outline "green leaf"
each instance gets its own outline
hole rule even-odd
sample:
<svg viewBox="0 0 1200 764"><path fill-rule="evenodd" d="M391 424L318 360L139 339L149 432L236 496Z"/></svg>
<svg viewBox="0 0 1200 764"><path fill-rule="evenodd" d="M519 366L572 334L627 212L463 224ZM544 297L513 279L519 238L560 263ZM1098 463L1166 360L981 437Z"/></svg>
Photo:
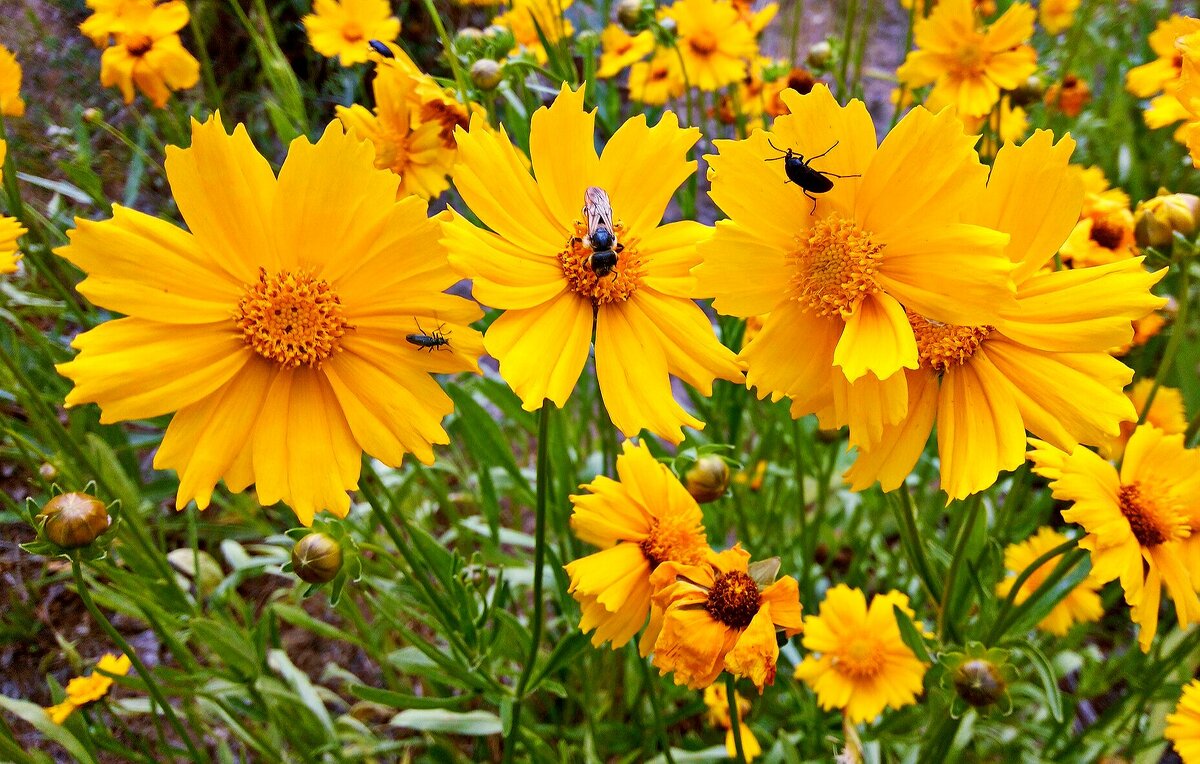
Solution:
<svg viewBox="0 0 1200 764"><path fill-rule="evenodd" d="M440 709L409 709L398 714L389 722L392 726L423 731L449 733L471 736L484 736L501 734L503 726L499 717L491 712L479 710L464 712L456 712Z"/></svg>
<svg viewBox="0 0 1200 764"><path fill-rule="evenodd" d="M422 697L358 684L349 686L348 689L355 697L397 709L420 709L420 710L457 708L465 705L472 700L472 696L438 697Z"/></svg>
<svg viewBox="0 0 1200 764"><path fill-rule="evenodd" d="M1025 654L1030 660L1041 681L1054 719L1060 723L1063 719L1063 701L1058 685L1056 674L1050 661L1040 649L1030 642L1023 642L1015 640L1011 640L1001 645Z"/></svg>
<svg viewBox="0 0 1200 764"><path fill-rule="evenodd" d="M30 702L9 698L0 694L0 707L31 725L46 738L60 745L78 762L96 764L96 760L80 740L67 728L53 722L42 707Z"/></svg>
<svg viewBox="0 0 1200 764"><path fill-rule="evenodd" d="M302 703L315 715L330 737L335 736L334 724L315 687L304 672L299 669L290 659L286 652L280 649L272 649L267 652L267 665L294 690Z"/></svg>
<svg viewBox="0 0 1200 764"><path fill-rule="evenodd" d="M271 606L271 610L282 620L290 624L304 629L318 636L326 639L347 642L365 650L365 644L358 638L328 623L314 618L301 608L285 603L276 603Z"/></svg>
<svg viewBox="0 0 1200 764"><path fill-rule="evenodd" d="M243 678L254 678L260 674L260 665L258 657L249 641L234 628L208 619L193 619L189 625L194 637L214 652L232 670Z"/></svg>
<svg viewBox="0 0 1200 764"><path fill-rule="evenodd" d="M917 658L928 663L933 663L932 658L926 646L924 639L908 614L898 606L894 604L893 609L903 642L913 651Z"/></svg>

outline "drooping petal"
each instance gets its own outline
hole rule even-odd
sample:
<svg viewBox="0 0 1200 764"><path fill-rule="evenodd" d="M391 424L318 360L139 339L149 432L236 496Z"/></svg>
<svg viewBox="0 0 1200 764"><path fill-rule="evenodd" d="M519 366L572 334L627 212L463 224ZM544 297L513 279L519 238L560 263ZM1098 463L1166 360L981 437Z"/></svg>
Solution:
<svg viewBox="0 0 1200 764"><path fill-rule="evenodd" d="M862 491L877 481L885 492L897 489L912 471L925 448L937 414L938 384L937 376L927 368L914 371L906 371L909 399L907 416L898 423L884 427L879 438L866 448L861 448L853 465L846 471L844 478L852 490Z"/></svg>
<svg viewBox="0 0 1200 764"><path fill-rule="evenodd" d="M661 295L650 289L642 288L625 305L630 314L630 322L644 331L655 333L666 358L668 371L686 382L705 396L711 395L713 379L718 377L740 383L743 375L734 353L720 343L715 336L711 320L693 300Z"/></svg>
<svg viewBox="0 0 1200 764"><path fill-rule="evenodd" d="M834 351L841 333L841 321L803 310L795 301L786 301L773 310L760 331L743 350L739 357L748 364L747 385L756 388L760 399L770 393L774 401L785 395L793 396L793 417L815 412L833 405L831 380Z"/></svg>

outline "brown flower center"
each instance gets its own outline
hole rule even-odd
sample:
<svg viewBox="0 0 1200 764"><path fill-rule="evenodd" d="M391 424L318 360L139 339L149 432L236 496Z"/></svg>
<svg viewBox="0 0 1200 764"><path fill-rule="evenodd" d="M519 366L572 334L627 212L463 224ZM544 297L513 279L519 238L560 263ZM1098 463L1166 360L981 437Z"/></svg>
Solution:
<svg viewBox="0 0 1200 764"><path fill-rule="evenodd" d="M844 676L854 679L869 679L877 675L884 668L885 652L879 641L870 636L857 636L848 640L834 656L832 662L836 671Z"/></svg>
<svg viewBox="0 0 1200 764"><path fill-rule="evenodd" d="M340 349L341 336L354 327L346 321L338 295L325 280L318 279L305 272L282 271L269 278L265 269L260 268L259 281L248 286L238 306L234 319L245 343L261 356L286 368L296 368L302 365L316 368Z"/></svg>
<svg viewBox="0 0 1200 764"><path fill-rule="evenodd" d="M1150 498L1143 495L1138 482L1122 486L1118 490L1118 504L1121 512L1129 522L1131 531L1141 546L1151 548L1165 542L1173 535L1170 528L1164 527L1158 509Z"/></svg>
<svg viewBox="0 0 1200 764"><path fill-rule="evenodd" d="M884 246L873 241L870 233L859 228L857 224L834 214L817 220L804 235L796 237L798 248L789 255L797 267L790 286L790 295L805 307L823 315L844 315L854 311L862 297L881 291L874 277L882 261Z"/></svg>
<svg viewBox="0 0 1200 764"><path fill-rule="evenodd" d="M626 301L640 286L644 266L637 249L638 239L627 237L627 231L620 221L614 222L613 231L618 244L614 249L618 264L605 276L598 276L592 266L593 250L589 242L587 224L576 220L574 233L558 256L565 277L571 290L589 299L596 305Z"/></svg>
<svg viewBox="0 0 1200 764"><path fill-rule="evenodd" d="M1121 245L1125 238L1125 228L1115 221L1102 218L1094 221L1091 229L1090 238L1100 246L1106 249L1115 250Z"/></svg>
<svg viewBox="0 0 1200 764"><path fill-rule="evenodd" d="M699 56L706 57L711 55L717 50L719 43L717 36L710 30L704 29L688 37L688 44L694 53Z"/></svg>
<svg viewBox="0 0 1200 764"><path fill-rule="evenodd" d="M124 37L123 42L129 54L140 57L149 51L153 46L153 41L147 34L129 34Z"/></svg>
<svg viewBox="0 0 1200 764"><path fill-rule="evenodd" d="M911 311L905 311L915 336L921 367L929 368L941 374L953 367L965 364L982 345L984 341L993 330L992 326L964 326L940 323L926 318Z"/></svg>
<svg viewBox="0 0 1200 764"><path fill-rule="evenodd" d="M744 629L749 625L760 608L761 598L757 584L747 573L736 571L725 573L718 573L704 608L714 619L731 628Z"/></svg>

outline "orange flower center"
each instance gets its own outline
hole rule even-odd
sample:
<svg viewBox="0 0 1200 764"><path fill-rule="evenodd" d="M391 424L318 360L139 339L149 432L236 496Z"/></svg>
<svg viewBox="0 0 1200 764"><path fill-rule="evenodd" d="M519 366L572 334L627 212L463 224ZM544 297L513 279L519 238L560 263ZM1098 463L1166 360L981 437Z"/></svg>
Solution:
<svg viewBox="0 0 1200 764"><path fill-rule="evenodd" d="M246 287L246 291L239 303L234 319L245 343L261 356L286 368L297 368L302 365L316 368L340 349L340 341L345 332L354 328L345 319L339 297L327 282L304 272L282 271L271 277L261 267L258 282Z"/></svg>
<svg viewBox="0 0 1200 764"><path fill-rule="evenodd" d="M128 53L134 56L141 56L148 52L153 46L153 40L146 34L135 33L126 35L123 41Z"/></svg>
<svg viewBox="0 0 1200 764"><path fill-rule="evenodd" d="M761 597L757 584L746 572L733 571L726 573L718 573L704 608L714 619L731 628L744 629L749 625L760 609Z"/></svg>
<svg viewBox="0 0 1200 764"><path fill-rule="evenodd" d="M866 635L849 638L833 658L832 663L837 672L848 678L860 680L874 678L885 666L885 653L883 647L877 639Z"/></svg>
<svg viewBox="0 0 1200 764"><path fill-rule="evenodd" d="M640 285L644 264L638 252L636 238L627 238L627 232L620 220L614 223L613 232L619 245L613 248L617 258L616 267L605 275L599 277L592 266L592 256L594 252L589 242L587 225L580 221L575 221L574 237L569 238L564 249L558 255L564 276L572 290L598 305L627 301Z"/></svg>
<svg viewBox="0 0 1200 764"><path fill-rule="evenodd" d="M364 32L360 23L351 19L343 24L342 31L343 37L350 42L356 42L362 40L364 36Z"/></svg>
<svg viewBox="0 0 1200 764"><path fill-rule="evenodd" d="M702 57L706 57L711 55L717 50L719 43L717 36L711 30L703 29L688 37L688 43L693 52Z"/></svg>
<svg viewBox="0 0 1200 764"><path fill-rule="evenodd" d="M884 245L874 242L869 232L863 230L854 222L833 214L816 221L804 235L796 237L799 247L789 255L795 261L796 271L791 283L790 294L803 305L821 315L844 315L853 311L863 297L880 291L875 275L882 261Z"/></svg>
<svg viewBox="0 0 1200 764"><path fill-rule="evenodd" d="M905 311L916 339L921 367L929 368L941 374L953 367L965 364L982 345L984 341L993 330L992 326L964 326L940 323L926 318L911 311Z"/></svg>
<svg viewBox="0 0 1200 764"><path fill-rule="evenodd" d="M704 546L703 540L692 525L653 518L650 533L639 545L652 569L666 561L678 562L691 565L699 563Z"/></svg>
<svg viewBox="0 0 1200 764"><path fill-rule="evenodd" d="M956 52L957 65L959 73L977 75L983 73L986 53L982 47L983 37L975 33L971 39L962 41L961 45Z"/></svg>
<svg viewBox="0 0 1200 764"><path fill-rule="evenodd" d="M1118 490L1118 505L1121 512L1129 522L1131 531L1142 547L1152 548L1170 539L1174 534L1168 524L1163 522L1162 514L1149 497L1143 495L1139 484L1135 483L1121 486Z"/></svg>

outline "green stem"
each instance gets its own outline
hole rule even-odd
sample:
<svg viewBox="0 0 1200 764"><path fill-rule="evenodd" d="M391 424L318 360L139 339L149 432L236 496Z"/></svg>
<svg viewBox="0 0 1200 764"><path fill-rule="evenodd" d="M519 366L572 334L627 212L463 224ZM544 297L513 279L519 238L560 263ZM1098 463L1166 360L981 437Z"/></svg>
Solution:
<svg viewBox="0 0 1200 764"><path fill-rule="evenodd" d="M1138 426L1145 422L1163 379L1170 373L1187 329L1186 323L1188 318L1190 298L1190 278L1188 261L1183 261L1180 266L1178 298L1179 307L1172 331L1144 405L1138 419Z"/></svg>
<svg viewBox="0 0 1200 764"><path fill-rule="evenodd" d="M858 0L849 0L847 8L847 19L840 53L839 72L837 80L839 101L845 101L849 95L848 90L849 65L851 60L850 53L854 38L853 34L858 10Z"/></svg>
<svg viewBox="0 0 1200 764"><path fill-rule="evenodd" d="M804 0L795 0L793 4L793 14L791 22L789 46L791 54L789 63L794 68L799 61L798 51L800 39L800 33L801 23L804 13Z"/></svg>
<svg viewBox="0 0 1200 764"><path fill-rule="evenodd" d="M992 645L1002 637L1005 631L1006 623L1006 617L1013 606L1022 587L1027 580L1047 562L1058 556L1065 554L1076 547L1078 542L1074 540L1069 540L1045 552L1030 563L1016 578L998 612L992 628L985 640L985 644Z"/></svg>
<svg viewBox="0 0 1200 764"><path fill-rule="evenodd" d="M808 536L807 505L806 492L804 482L804 460L801 446L802 436L802 428L799 419L793 419L793 432L794 480L796 485L799 507L799 529L800 545L802 552L807 553L809 547L807 541ZM801 562L800 573L800 591L807 596L812 559L806 556Z"/></svg>
<svg viewBox="0 0 1200 764"><path fill-rule="evenodd" d="M435 27L442 44L445 56L454 76L460 99L464 104L469 102L469 81L454 50L453 43L440 16L435 7L433 0L422 0L424 6Z"/></svg>
<svg viewBox="0 0 1200 764"><path fill-rule="evenodd" d="M630 644L636 655L636 659L641 669L645 686L650 700L656 732L660 742L663 758L666 764L674 764L672 753L662 710L661 703L655 684L656 678L651 674L647 661L639 654L635 642Z"/></svg>
<svg viewBox="0 0 1200 764"><path fill-rule="evenodd" d="M915 507L907 485L902 483L898 491L899 499L890 502L896 515L902 542L917 574L934 602L942 607L942 595L939 584L933 574L931 565L927 557L915 519Z"/></svg>
<svg viewBox="0 0 1200 764"><path fill-rule="evenodd" d="M152 699L161 708L169 723L186 746L193 761L209 761L208 755L202 755L177 717L172 706L167 702L152 675L128 642L96 606L90 595L79 558L72 555L72 570L78 594L91 616L119 649L126 655L144 683Z"/></svg>
<svg viewBox="0 0 1200 764"><path fill-rule="evenodd" d="M738 711L737 702L736 680L732 674L725 672L724 679L730 718L730 728L735 745L736 761L740 764L746 764L747 760L741 735L740 715Z"/></svg>
<svg viewBox="0 0 1200 764"><path fill-rule="evenodd" d="M199 55L204 89L210 109L216 110L220 109L222 94L215 77L212 62L205 42L206 38L199 26L199 21L196 14L192 13L190 17L190 27L195 47Z"/></svg>
<svg viewBox="0 0 1200 764"><path fill-rule="evenodd" d="M947 624L947 615L953 600L957 575L965 556L965 551L982 506L982 502L979 493L971 497L967 516L960 529L959 535L945 580L943 588L943 601L938 611L937 630L939 636L944 642L947 638L945 631ZM956 637L951 637L951 641L957 641Z"/></svg>
<svg viewBox="0 0 1200 764"><path fill-rule="evenodd" d="M511 761L519 740L521 711L527 696L527 691L539 650L543 627L543 572L545 553L546 510L550 480L550 451L547 441L552 404L550 400L544 400L539 413L537 456L535 522L535 538L533 574L533 611L530 624L531 630L529 652L518 681L512 716L512 725L509 741L505 747L504 762Z"/></svg>

